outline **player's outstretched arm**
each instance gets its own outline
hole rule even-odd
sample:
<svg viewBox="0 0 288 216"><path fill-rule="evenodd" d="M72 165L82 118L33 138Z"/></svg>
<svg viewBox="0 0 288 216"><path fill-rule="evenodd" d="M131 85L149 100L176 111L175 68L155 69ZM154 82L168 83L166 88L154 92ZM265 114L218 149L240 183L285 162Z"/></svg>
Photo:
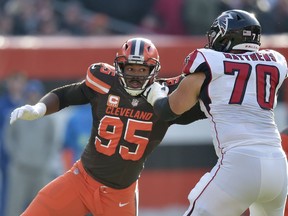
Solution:
<svg viewBox="0 0 288 216"><path fill-rule="evenodd" d="M171 109L175 114L180 115L192 108L198 101L200 93L201 88L205 79L205 74L201 72L197 72L189 75L184 78L175 91L172 92L169 96L168 101Z"/></svg>
<svg viewBox="0 0 288 216"><path fill-rule="evenodd" d="M147 96L147 100L150 104L154 106L154 111L159 117L161 119L165 121L171 121L177 118L182 114L190 109L197 103L200 92L201 87L205 79L205 73L196 73L188 76L184 78L175 91L172 92L168 97L163 95L163 91L159 85L151 85L151 89L147 88L145 92Z"/></svg>
<svg viewBox="0 0 288 216"><path fill-rule="evenodd" d="M59 109L59 100L56 94L52 93L48 93L42 98L40 100L37 104L33 105L29 105L27 104L23 106L19 107L12 111L10 118L10 124L12 124L19 119L26 120L35 120L44 116L58 111Z"/></svg>
<svg viewBox="0 0 288 216"><path fill-rule="evenodd" d="M154 108L155 113L162 119L164 120L171 121L180 116L175 114L171 111L169 104L167 106L168 100L168 94L169 90L167 86L163 83L164 84L160 84L156 82L155 82L144 91L143 96L146 98L147 102L151 104ZM160 111L159 113L157 108L155 110L155 106L163 108L166 108L163 110ZM155 105L155 101L157 103L158 101L158 106L157 104Z"/></svg>

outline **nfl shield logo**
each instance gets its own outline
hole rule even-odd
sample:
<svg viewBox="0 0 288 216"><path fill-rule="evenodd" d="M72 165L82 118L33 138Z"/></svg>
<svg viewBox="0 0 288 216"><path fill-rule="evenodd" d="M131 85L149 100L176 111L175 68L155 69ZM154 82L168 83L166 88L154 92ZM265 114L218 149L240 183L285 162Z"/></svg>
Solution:
<svg viewBox="0 0 288 216"><path fill-rule="evenodd" d="M133 99L131 103L133 107L136 107L138 105L139 101L138 99Z"/></svg>

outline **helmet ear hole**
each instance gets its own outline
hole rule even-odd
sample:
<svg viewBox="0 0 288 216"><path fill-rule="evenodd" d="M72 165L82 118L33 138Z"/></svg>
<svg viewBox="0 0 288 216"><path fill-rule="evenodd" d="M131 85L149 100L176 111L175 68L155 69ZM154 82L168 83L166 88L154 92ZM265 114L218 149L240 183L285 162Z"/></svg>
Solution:
<svg viewBox="0 0 288 216"><path fill-rule="evenodd" d="M123 72L124 69L124 65L126 65L122 62L117 64L119 65L119 67Z"/></svg>
<svg viewBox="0 0 288 216"><path fill-rule="evenodd" d="M229 48L230 43L231 44L230 40L228 38L224 38L220 40L219 41L218 43L220 46L216 48L220 51L226 52Z"/></svg>

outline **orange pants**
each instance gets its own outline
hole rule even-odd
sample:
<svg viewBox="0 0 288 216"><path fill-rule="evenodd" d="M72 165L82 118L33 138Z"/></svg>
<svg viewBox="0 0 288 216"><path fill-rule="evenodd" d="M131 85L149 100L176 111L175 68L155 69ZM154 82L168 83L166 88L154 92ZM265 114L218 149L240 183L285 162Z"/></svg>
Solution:
<svg viewBox="0 0 288 216"><path fill-rule="evenodd" d="M74 164L72 168L63 175L57 178L41 189L35 198L21 216L61 216L65 215L74 216L83 216L91 212L94 216L102 215L109 216L133 216L137 215L138 199L138 187L136 182L127 188L119 190L108 187L96 181L87 174L80 161L79 161Z"/></svg>

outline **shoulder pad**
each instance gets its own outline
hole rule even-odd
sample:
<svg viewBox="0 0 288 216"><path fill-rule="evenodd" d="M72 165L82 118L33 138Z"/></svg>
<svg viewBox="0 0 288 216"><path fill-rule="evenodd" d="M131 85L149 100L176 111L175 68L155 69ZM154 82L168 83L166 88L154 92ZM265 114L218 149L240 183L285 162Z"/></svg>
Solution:
<svg viewBox="0 0 288 216"><path fill-rule="evenodd" d="M115 68L112 66L108 64L104 63L97 63L90 65L87 71L85 83L89 87L95 91L100 93L103 94L108 93L110 89L114 79L115 75Z"/></svg>

